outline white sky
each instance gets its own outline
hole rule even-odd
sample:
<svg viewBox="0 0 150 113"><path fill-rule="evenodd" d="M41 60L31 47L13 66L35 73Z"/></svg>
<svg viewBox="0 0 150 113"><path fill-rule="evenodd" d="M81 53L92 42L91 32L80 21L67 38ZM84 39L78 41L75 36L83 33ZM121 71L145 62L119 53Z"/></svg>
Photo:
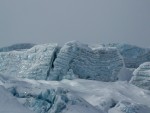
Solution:
<svg viewBox="0 0 150 113"><path fill-rule="evenodd" d="M76 40L86 43L92 44L97 43L109 43L113 42L128 43L132 44L146 47L150 47L150 0L0 0L0 47L9 45L17 43L27 42L34 43L41 43L56 42L62 45L67 41Z"/></svg>

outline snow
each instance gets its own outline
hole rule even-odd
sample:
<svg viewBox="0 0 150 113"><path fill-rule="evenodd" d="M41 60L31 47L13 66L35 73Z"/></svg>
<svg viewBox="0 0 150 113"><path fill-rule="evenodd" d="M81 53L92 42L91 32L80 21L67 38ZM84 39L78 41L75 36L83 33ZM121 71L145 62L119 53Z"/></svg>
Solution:
<svg viewBox="0 0 150 113"><path fill-rule="evenodd" d="M130 81L133 76L133 73L135 69L131 68L129 68L123 67L120 72L118 76L119 80L122 81Z"/></svg>
<svg viewBox="0 0 150 113"><path fill-rule="evenodd" d="M84 113L85 112L89 113L89 111L92 111L94 113L104 113L100 110L98 110L93 106L77 95L74 95L73 92L66 88L65 85L63 88L63 84L60 82L53 81L47 82L43 80L44 81L39 81L27 79L20 79L14 78L16 79L10 78L12 79L6 78L8 79L3 79L2 85L11 93L15 96L20 103L29 109L36 112L37 113L60 113L65 111L68 112L73 110L75 112L74 106L77 106L75 107L80 109L78 110Z"/></svg>
<svg viewBox="0 0 150 113"><path fill-rule="evenodd" d="M91 80L77 79L73 80L69 80L65 79L61 81L52 81L38 80L22 79L14 78L16 79L10 78L12 79L6 78L8 79L3 80L3 86L15 96L20 103L24 105L29 109L34 111L37 113L47 113L49 112L45 112L49 109L50 106L50 113L56 112L69 113L74 113L78 111L82 113L106 113L110 110L113 109L117 110L118 109L117 104L123 101L125 101L132 104L132 103L139 104L142 106L146 106L147 110L150 106L150 91L139 88L129 83L124 81L112 82L103 82ZM135 112L130 112L133 113ZM137 112L140 113L142 112Z"/></svg>
<svg viewBox="0 0 150 113"><path fill-rule="evenodd" d="M144 105L132 103L124 101L122 101L118 103L114 108L110 109L108 113L149 113L150 111L150 107L144 106Z"/></svg>
<svg viewBox="0 0 150 113"><path fill-rule="evenodd" d="M0 113L34 113L34 112L29 110L19 103L16 98L11 95L4 87L0 85Z"/></svg>
<svg viewBox="0 0 150 113"><path fill-rule="evenodd" d="M114 104L120 101L125 100L129 102L140 103L144 105L150 106L149 92L141 89L128 83L129 82L120 82L122 81L114 82L99 82L95 81L81 80L73 80L75 81L63 80L65 81L61 81L67 86L65 87L72 89L74 92L76 94L83 98L88 102L94 106L100 109L107 110L111 107L113 103Z"/></svg>

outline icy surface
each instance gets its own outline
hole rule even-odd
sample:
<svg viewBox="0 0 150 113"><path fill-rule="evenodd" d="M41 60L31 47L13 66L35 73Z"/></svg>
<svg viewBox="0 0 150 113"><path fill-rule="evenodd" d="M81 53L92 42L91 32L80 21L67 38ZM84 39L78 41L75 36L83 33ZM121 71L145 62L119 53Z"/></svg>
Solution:
<svg viewBox="0 0 150 113"><path fill-rule="evenodd" d="M150 62L142 63L149 60L149 50L128 45L115 44L96 46L91 46L83 44L73 41L74 42L69 42L60 48L57 44L27 45L29 44L21 45L15 45L1 49L0 50L0 113L68 113L149 113L150 109ZM48 80L57 80L55 81L46 81ZM139 64L144 63L141 65ZM136 69L134 68L139 67Z"/></svg>
<svg viewBox="0 0 150 113"><path fill-rule="evenodd" d="M57 50L57 44L44 44L42 45L37 45L33 47L30 49L19 51L1 52L0 53L0 73L4 74L5 75L10 75L18 77L26 78L37 79L46 79L52 65L52 64L54 57L55 53Z"/></svg>
<svg viewBox="0 0 150 113"><path fill-rule="evenodd" d="M118 76L120 72L124 65L123 60L117 49L116 49L112 47L104 47L92 48L87 45L74 41L67 43L63 46L61 48L56 45L58 44L50 44L36 45L29 49L26 48L30 45L24 44L16 45L12 46L12 50L10 49L11 47L9 47L5 48L3 52L0 52L0 73L6 75L12 75L18 77L42 80L62 80L63 78L70 79L78 78L94 80L105 81L114 81L118 80ZM18 49L17 48L22 50L19 51L15 51Z"/></svg>
<svg viewBox="0 0 150 113"><path fill-rule="evenodd" d="M150 111L150 107L148 107L144 105L132 103L124 101L122 101L118 103L114 108L110 109L108 113L149 113Z"/></svg>
<svg viewBox="0 0 150 113"><path fill-rule="evenodd" d="M60 80L67 77L64 76L69 74L67 73L70 72L71 72L77 76L74 77L78 78L94 80L105 81L116 81L118 78L117 74L118 75L120 71L123 67L123 60L119 53L118 53L117 49L108 47L96 48L91 48L87 46L89 45L85 45L78 42L72 41L74 42L69 42L64 45L60 50L54 62L54 67L53 71L51 71L49 79Z"/></svg>
<svg viewBox="0 0 150 113"><path fill-rule="evenodd" d="M133 85L128 83L129 82L120 82L122 81L114 82L105 82L86 80L73 80L71 81L67 80L63 80L62 83L64 83L66 88L73 90L75 94L79 95L81 97L91 104L99 109L103 110L107 112L109 109L113 107L120 101L126 100L128 102L135 103L139 103L150 107L150 91L147 91L139 88Z"/></svg>
<svg viewBox="0 0 150 113"><path fill-rule="evenodd" d="M36 113L32 111L32 112L19 103L16 98L11 95L4 87L0 85L0 113Z"/></svg>
<svg viewBox="0 0 150 113"><path fill-rule="evenodd" d="M150 62L146 62L142 64L133 72L134 75L131 80L130 82L135 85L137 86L145 89L150 90Z"/></svg>
<svg viewBox="0 0 150 113"><path fill-rule="evenodd" d="M126 67L129 68L135 68L139 67L139 65L145 62L150 61L150 49L148 48L143 48L132 45L126 44L109 44L104 46L113 47L117 47L120 53L123 57L125 62Z"/></svg>
<svg viewBox="0 0 150 113"><path fill-rule="evenodd" d="M131 103L139 104L141 105L136 107L139 109L143 109L143 105L144 106L149 109L150 105L150 91L139 88L127 82L120 81L116 82L103 82L91 80L78 79L74 80L52 81L37 80L23 79L10 79L5 76L6 77L1 77L0 81L2 81L2 85L10 92L14 95L21 104L25 106L29 109L34 111L37 113L74 113L78 112L89 113L107 113L110 109L116 109L114 110L121 109L115 106L120 102L125 100L126 102ZM130 105L125 107L127 108L125 109L130 109ZM128 112L131 113L135 113L133 112ZM138 112L136 113L140 113L142 112Z"/></svg>
<svg viewBox="0 0 150 113"><path fill-rule="evenodd" d="M4 87L15 96L20 103L29 109L37 113L73 113L78 111L82 113L105 113L100 110L97 109L93 106L77 95L74 94L72 90L68 89L60 82L54 82L37 81L25 79L24 80L20 79L5 79L2 77L1 76L1 80L2 82Z"/></svg>

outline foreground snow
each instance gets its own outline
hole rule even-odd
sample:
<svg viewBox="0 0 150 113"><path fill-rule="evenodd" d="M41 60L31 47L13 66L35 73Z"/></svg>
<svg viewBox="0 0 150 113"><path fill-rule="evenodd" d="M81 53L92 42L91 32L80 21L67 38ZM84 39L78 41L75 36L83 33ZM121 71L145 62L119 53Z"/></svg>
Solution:
<svg viewBox="0 0 150 113"><path fill-rule="evenodd" d="M137 109L143 109L150 110L150 91L139 88L133 85L126 82L120 82L122 81L114 82L103 82L88 80L79 79L73 80L51 81L37 80L21 79L7 78L6 76L0 78L1 83L0 84L3 86L14 95L21 104L19 104L19 105L23 104L25 106L29 109L34 111L37 113L108 113L106 112L113 113L144 113L140 110L136 112L132 111L133 112L124 111L123 112L122 107L117 108L118 104L122 106L126 106L126 108L130 108L133 104L139 108ZM8 101L12 101L9 104L15 105L15 103L17 107L18 103L8 99ZM50 97L51 99L52 95L56 97L55 98L54 101L50 101ZM53 105L50 105L50 110L44 110L49 108L44 107L47 106L51 103ZM124 105L121 104L124 103L129 103L128 106ZM21 111L26 108L24 108L19 107ZM3 106L7 105L7 103L2 103L4 104ZM60 106L60 102L64 107ZM45 106L42 107L43 102ZM47 93L48 89L50 93ZM49 97L45 95L49 94ZM4 113L8 113L10 112L6 112ZM45 101L48 100L49 98L49 101ZM113 112L116 111L117 109L117 112ZM51 102L47 103L45 102ZM145 106L145 108L142 107ZM28 101L28 106L27 104ZM8 111L8 106L7 109ZM146 113L148 112L143 112Z"/></svg>
<svg viewBox="0 0 150 113"><path fill-rule="evenodd" d="M19 103L16 98L11 95L5 88L0 85L0 113L34 113L32 110L32 112Z"/></svg>

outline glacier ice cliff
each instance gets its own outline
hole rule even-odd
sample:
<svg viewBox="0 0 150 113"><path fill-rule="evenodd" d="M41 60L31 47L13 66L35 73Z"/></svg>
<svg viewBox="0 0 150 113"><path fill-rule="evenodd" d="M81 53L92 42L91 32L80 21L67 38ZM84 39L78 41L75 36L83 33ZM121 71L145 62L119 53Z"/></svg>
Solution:
<svg viewBox="0 0 150 113"><path fill-rule="evenodd" d="M0 52L0 73L7 75L10 74L17 77L36 79L49 80L61 80L64 78L71 79L78 78L94 80L105 81L116 81L118 78L119 73L123 67L124 65L123 59L117 49L112 47L104 47L92 48L87 45L74 41L65 44L64 46L60 47L59 48L57 44L50 44L36 45L29 49L27 49L19 51L14 50L10 51Z"/></svg>
<svg viewBox="0 0 150 113"><path fill-rule="evenodd" d="M134 75L130 81L130 83L131 83L137 86L145 89L150 90L150 62L146 62L142 64L133 72Z"/></svg>
<svg viewBox="0 0 150 113"><path fill-rule="evenodd" d="M123 67L124 66L122 57L121 56L116 48L108 47L95 48L91 48L87 45L74 41L73 41L65 44L60 50L53 64L54 64L54 67L50 74L50 79L60 80L64 78L66 74L67 76L69 71L76 75L77 78L94 80L107 81L116 81L118 78L117 74L118 75L120 71Z"/></svg>
<svg viewBox="0 0 150 113"><path fill-rule="evenodd" d="M5 75L10 75L18 77L26 78L37 79L41 79L45 80L47 78L47 74L48 74L52 65L52 64L54 57L55 53L57 50L57 44L44 44L42 45L37 45L32 47L32 48L19 51L13 50L14 51L4 52L0 52L0 73L4 74Z"/></svg>

